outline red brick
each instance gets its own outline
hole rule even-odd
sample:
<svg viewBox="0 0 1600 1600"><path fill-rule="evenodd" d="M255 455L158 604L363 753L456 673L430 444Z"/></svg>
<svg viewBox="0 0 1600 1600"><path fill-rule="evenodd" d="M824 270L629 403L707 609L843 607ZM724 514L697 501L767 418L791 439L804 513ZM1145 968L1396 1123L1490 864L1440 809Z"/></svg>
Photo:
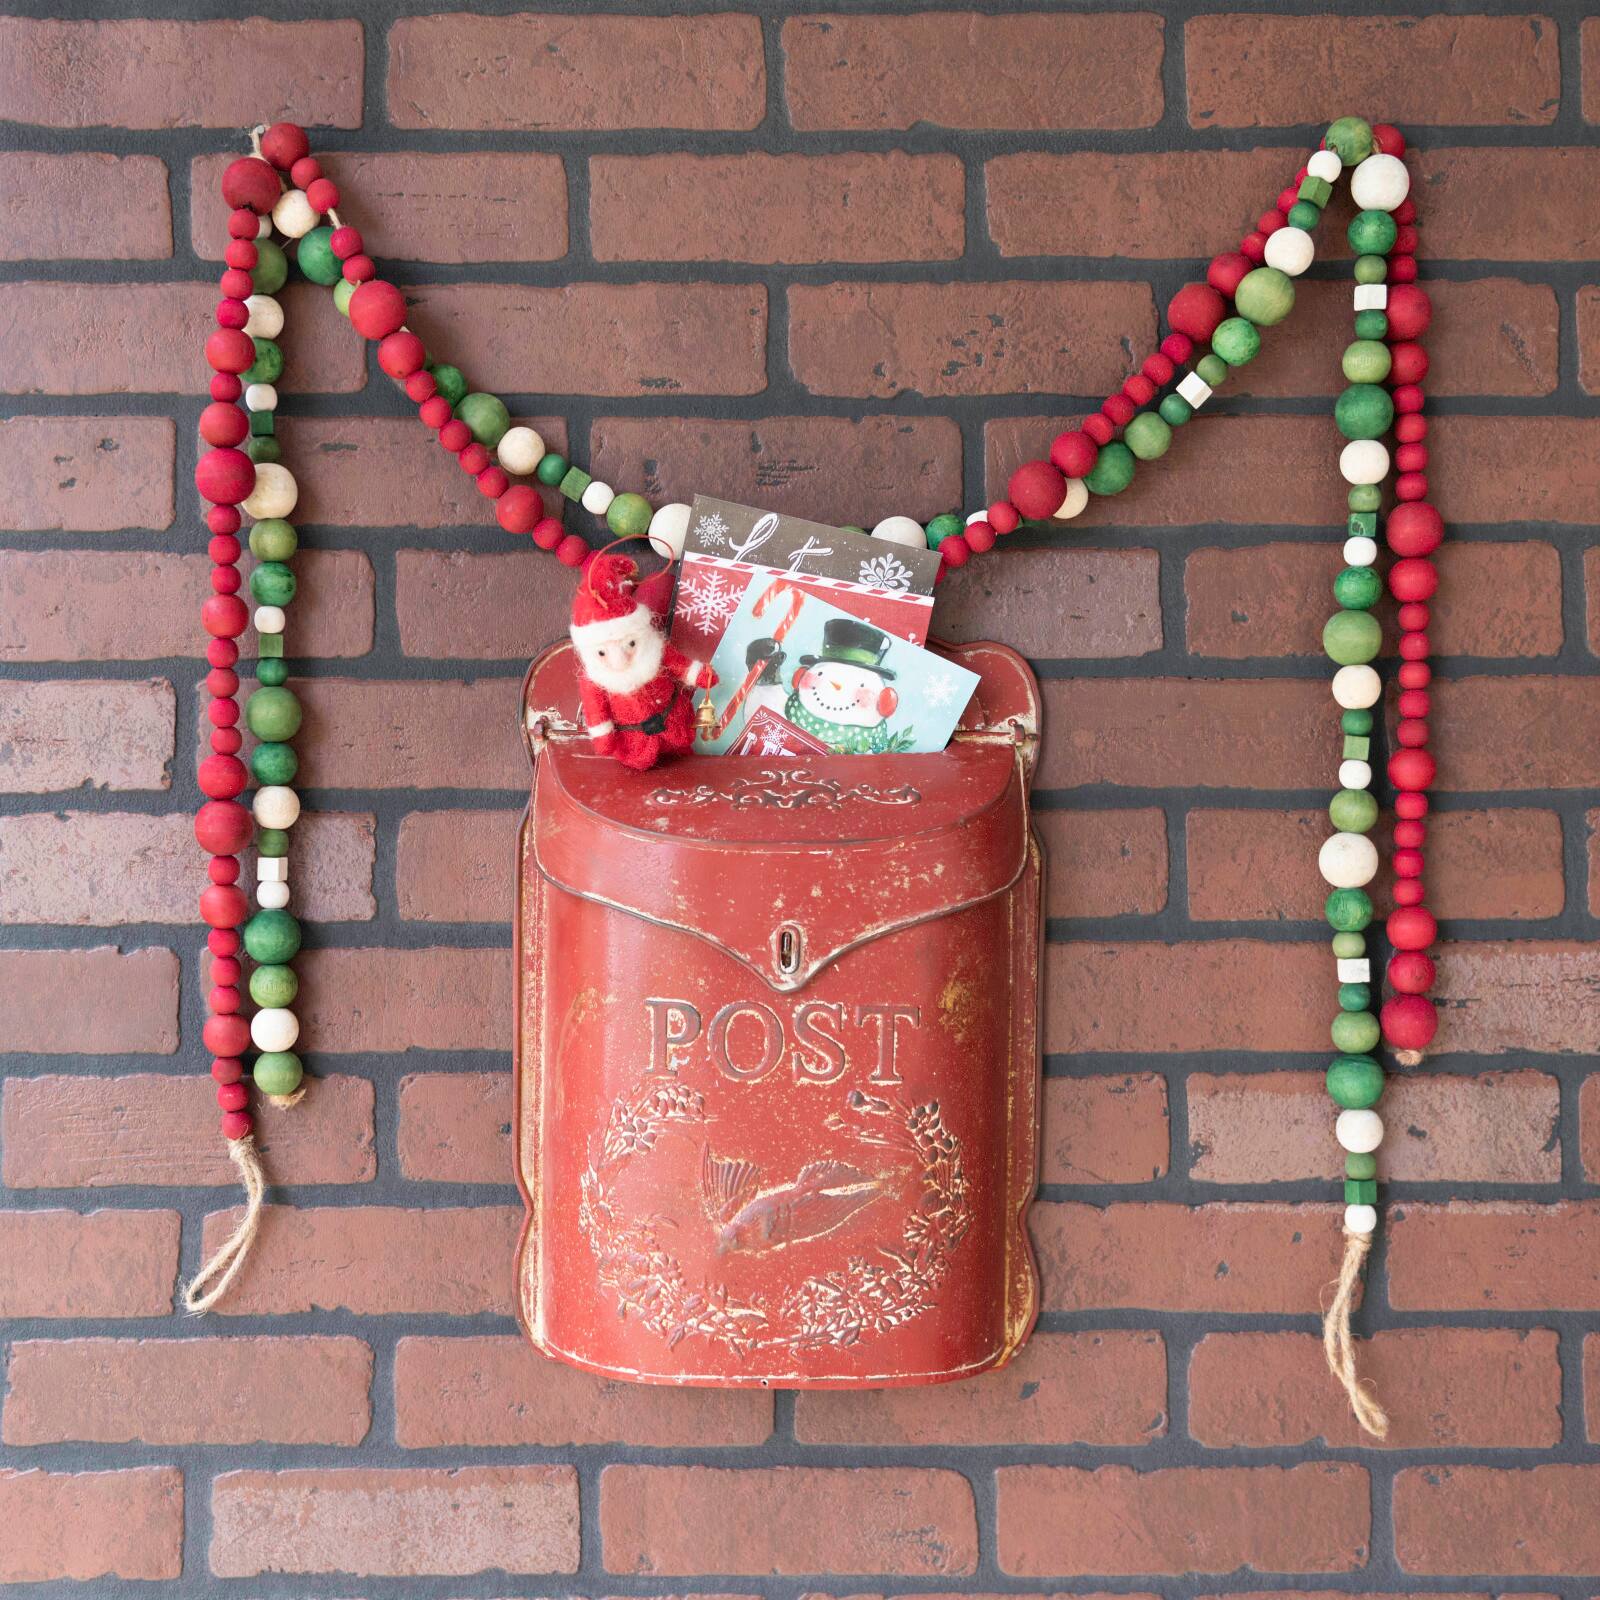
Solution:
<svg viewBox="0 0 1600 1600"><path fill-rule="evenodd" d="M733 1471L708 1468L610 1465L601 1474L600 1528L606 1572L659 1576L717 1574L785 1575L823 1572L952 1577L974 1573L979 1551L972 1488L959 1472L913 1468L755 1468Z"/></svg>
<svg viewBox="0 0 1600 1600"><path fill-rule="evenodd" d="M0 923L111 926L139 921L193 925L201 884L191 813L25 812L0 819L0 859L8 876ZM310 921L370 919L376 912L371 890L375 821L371 814L304 812L295 832L296 905Z"/></svg>
<svg viewBox="0 0 1600 1600"><path fill-rule="evenodd" d="M362 1340L344 1337L246 1338L127 1340L100 1338L15 1342L11 1349L2 1438L7 1445L24 1446L77 1441L165 1445L254 1443L356 1445L364 1439L370 1423L371 1350Z"/></svg>
<svg viewBox="0 0 1600 1600"><path fill-rule="evenodd" d="M1171 1469L1142 1473L1123 1465L1089 1469L1014 1465L997 1470L998 1561L1002 1570L1013 1575L1102 1574L1229 1572L1246 1565L1260 1571L1333 1572L1356 1570L1368 1560L1370 1531L1368 1472L1348 1462L1320 1462L1288 1467Z"/></svg>
<svg viewBox="0 0 1600 1600"><path fill-rule="evenodd" d="M755 129L766 113L766 80L759 19L741 14L662 16L525 14L485 16L452 13L399 19L389 29L387 104L391 123L400 128L527 131L649 129Z"/></svg>
<svg viewBox="0 0 1600 1600"><path fill-rule="evenodd" d="M3 82L7 119L62 128L109 126L140 129L219 128L234 130L287 118L309 125L358 127L362 119L363 33L357 20L274 22L258 17L219 21L32 19L12 16L0 19L0 60L7 62Z"/></svg>
<svg viewBox="0 0 1600 1600"><path fill-rule="evenodd" d="M1580 48L1583 114L1585 121L1592 123L1600 121L1600 19L1585 18L1580 28Z"/></svg>
<svg viewBox="0 0 1600 1600"><path fill-rule="evenodd" d="M1600 1073L1584 1078L1580 1092L1580 1153L1583 1171L1589 1182L1600 1182Z"/></svg>
<svg viewBox="0 0 1600 1600"><path fill-rule="evenodd" d="M396 1441L405 1448L462 1447L625 1445L660 1447L753 1446L765 1442L772 1430L772 1397L765 1392L659 1387L604 1380L538 1354L522 1335L463 1338L406 1337L398 1342L395 1355Z"/></svg>
<svg viewBox="0 0 1600 1600"><path fill-rule="evenodd" d="M308 1038L316 1039L319 1052L508 1049L512 1008L509 957L507 950L431 948L396 950L334 947L314 951L296 963L302 985L295 1005Z"/></svg>
<svg viewBox="0 0 1600 1600"><path fill-rule="evenodd" d="M1426 204L1418 223L1426 229L1429 255L1465 260L1593 262L1596 252L1592 220L1582 207L1550 207L1543 202L1546 195L1587 193L1600 179L1600 149L1585 147L1478 147L1432 148L1418 158L1413 169L1413 189Z"/></svg>
<svg viewBox="0 0 1600 1600"><path fill-rule="evenodd" d="M1063 372L1071 372L1073 387L1082 392L1117 389L1156 340L1155 308L1148 286L1140 282L1012 281L973 283L838 283L789 287L789 360L799 382L813 393L887 400L909 393L933 397L1058 392Z"/></svg>
<svg viewBox="0 0 1600 1600"><path fill-rule="evenodd" d="M1563 1201L1552 1204L1504 1201L1429 1205L1411 1203L1391 1208L1388 1258L1389 1302L1398 1310L1600 1310L1600 1201Z"/></svg>
<svg viewBox="0 0 1600 1600"><path fill-rule="evenodd" d="M1165 24L1160 17L1144 13L982 15L951 10L910 15L809 15L786 18L782 30L785 95L791 123L799 130L889 131L932 125L968 129L1138 128L1155 125L1164 105L1161 71Z"/></svg>
<svg viewBox="0 0 1600 1600"><path fill-rule="evenodd" d="M1292 655L1322 657L1321 629L1332 608L1331 583L1342 567L1338 542L1325 540L1193 550L1184 565L1188 648L1196 654L1231 659ZM1431 607L1430 635L1437 654L1514 658L1557 654L1562 646L1560 557L1554 546L1544 542L1484 543L1475 542L1443 545L1436 559L1442 585ZM1383 612L1389 655L1394 653L1397 631L1391 613ZM1490 593L1496 598L1491 608L1473 602Z"/></svg>
<svg viewBox="0 0 1600 1600"><path fill-rule="evenodd" d="M1211 938L1175 943L1136 941L1051 943L1046 950L1045 1047L1048 1052L1156 1052L1206 1050L1316 1050L1326 1045L1324 1014L1331 1000L1331 977L1325 944L1272 944L1246 939ZM1227 997L1226 1005L1196 1005L1199 996Z"/></svg>
<svg viewBox="0 0 1600 1600"><path fill-rule="evenodd" d="M1600 1573L1600 1520L1593 1514L1600 1492L1600 1466L1544 1464L1514 1471L1477 1466L1419 1467L1400 1471L1394 1483L1395 1552L1401 1568L1413 1573L1479 1573L1562 1576Z"/></svg>
<svg viewBox="0 0 1600 1600"><path fill-rule="evenodd" d="M565 636L571 617L571 585L553 581L550 565L525 548L481 554L465 551L401 550L396 553L396 608L403 651L414 658L524 660Z"/></svg>
<svg viewBox="0 0 1600 1600"><path fill-rule="evenodd" d="M1047 1183L1090 1185L1151 1182L1167 1173L1171 1151L1166 1081L1156 1073L1047 1078L1043 1082L1043 1117L1040 1178Z"/></svg>
<svg viewBox="0 0 1600 1600"><path fill-rule="evenodd" d="M292 1314L339 1307L360 1315L417 1314L472 1315L487 1312L511 1314L512 1252L523 1214L520 1207L445 1208L416 1210L370 1206L296 1208L268 1204L249 1261L217 1310L227 1315ZM239 1212L234 1210L208 1214L203 1231L206 1256L237 1226Z"/></svg>
<svg viewBox="0 0 1600 1600"><path fill-rule="evenodd" d="M213 320L218 291L214 283L121 283L112 294L100 283L26 282L7 285L8 316L0 326L0 391L9 394L78 395L203 392L211 373L204 360L204 330ZM286 360L282 385L287 392L354 392L365 385L364 349L322 288L302 282L282 291L286 325L281 344Z"/></svg>
<svg viewBox="0 0 1600 1600"><path fill-rule="evenodd" d="M1190 17L1183 30L1189 119L1195 127L1293 127L1307 121L1307 107L1335 104L1381 105L1383 115L1399 125L1547 125L1555 119L1560 100L1558 31L1549 19L1537 16L1392 16L1348 17L1223 14Z"/></svg>
<svg viewBox="0 0 1600 1600"><path fill-rule="evenodd" d="M239 1180L224 1141L216 1137L214 1084L199 1072L182 1076L147 1074L109 1078L83 1075L15 1076L6 1079L1 1114L4 1183L13 1188L96 1188L124 1185L234 1186ZM253 1104L256 1144L272 1184L370 1182L376 1174L373 1128L374 1086L366 1079L334 1074L315 1078L304 1101L290 1110L276 1108L262 1097Z"/></svg>
<svg viewBox="0 0 1600 1600"><path fill-rule="evenodd" d="M1330 1205L1207 1204L1193 1207L1167 1203L1123 1203L1101 1208L1083 1204L1040 1202L1031 1209L1030 1226L1042 1275L1044 1309L1054 1311L1127 1309L1235 1314L1287 1313L1302 1316L1315 1309L1320 1289L1338 1269L1340 1208Z"/></svg>
<svg viewBox="0 0 1600 1600"><path fill-rule="evenodd" d="M1600 1335L1586 1334L1583 1344L1583 1386L1586 1404L1586 1436L1590 1442L1600 1442Z"/></svg>
<svg viewBox="0 0 1600 1600"><path fill-rule="evenodd" d="M1600 1051L1600 1010L1592 1001L1600 976L1600 947L1588 941L1480 941L1448 943L1434 951L1439 977L1434 996L1440 1011L1440 1029L1432 1049L1490 1054L1538 1052L1592 1054Z"/></svg>
<svg viewBox="0 0 1600 1600"><path fill-rule="evenodd" d="M78 1473L0 1468L0 1519L10 1531L0 1550L0 1583L17 1583L114 1578L133 1580L176 1580L181 1576L183 1535L183 1476L173 1467L144 1467L131 1470Z"/></svg>
<svg viewBox="0 0 1600 1600"><path fill-rule="evenodd" d="M0 198L0 261L168 259L172 254L172 223L167 164L155 156L13 151L7 156L7 186ZM5 96L9 102L17 83L8 77Z"/></svg>
<svg viewBox="0 0 1600 1600"><path fill-rule="evenodd" d="M802 1444L913 1446L1141 1445L1166 1433L1166 1365L1163 1338L1156 1332L1107 1330L1081 1333L1036 1332L1009 1365L964 1383L926 1388L802 1392L796 1399L795 1434Z"/></svg>
<svg viewBox="0 0 1600 1600"><path fill-rule="evenodd" d="M579 1493L576 1469L566 1465L509 1465L407 1470L350 1469L230 1472L213 1479L210 1569L218 1577L247 1577L270 1573L356 1573L379 1576L466 1575L480 1572L573 1573L579 1566Z"/></svg>
<svg viewBox="0 0 1600 1600"><path fill-rule="evenodd" d="M1549 1448L1561 1442L1561 1371L1556 1333L1546 1329L1427 1328L1382 1331L1361 1343L1360 1370L1391 1416L1391 1431L1381 1442L1361 1431L1340 1388L1329 1379L1319 1335L1293 1332L1208 1332L1195 1347L1189 1370L1189 1428L1198 1443L1214 1448L1297 1446L1321 1442L1332 1448Z"/></svg>
<svg viewBox="0 0 1600 1600"><path fill-rule="evenodd" d="M552 287L475 283L409 289L410 325L482 387L496 391L632 397L668 394L753 395L767 388L766 357L767 293L760 283L570 283ZM493 519L486 507L476 515Z"/></svg>
<svg viewBox="0 0 1600 1600"><path fill-rule="evenodd" d="M172 1054L178 1047L179 961L170 950L154 946L126 951L104 946L87 949L15 949L0 951L0 990L8 999L0 1014L0 1051L46 1054Z"/></svg>
<svg viewBox="0 0 1600 1600"><path fill-rule="evenodd" d="M1600 286L1585 286L1578 289L1575 296L1579 350L1579 377L1582 387L1590 394L1600 393ZM1600 27L1585 25L1585 43L1591 38L1600 40ZM1600 55L1600 46L1596 46L1596 53Z"/></svg>
<svg viewBox="0 0 1600 1600"><path fill-rule="evenodd" d="M348 212L357 207L365 249L378 261L407 260L456 264L557 259L568 253L567 190L563 161L558 154L525 150L458 153L329 151L316 150L325 173L339 186ZM191 205L192 246L203 259L220 258L226 241L227 208L210 201L234 152L214 152L192 159L190 192L204 202Z"/></svg>
<svg viewBox="0 0 1600 1600"><path fill-rule="evenodd" d="M0 793L45 793L87 786L115 790L165 789L170 786L167 765L173 755L175 699L171 685L162 680L106 681L80 679L69 682L12 680L0 687Z"/></svg>
<svg viewBox="0 0 1600 1600"><path fill-rule="evenodd" d="M0 1318L80 1318L164 1317L170 1315L178 1267L180 1217L172 1211L0 1211Z"/></svg>
<svg viewBox="0 0 1600 1600"><path fill-rule="evenodd" d="M521 809L415 812L403 818L398 832L396 877L397 899L401 917L411 920L450 922L506 922L512 914L515 836L522 815Z"/></svg>
<svg viewBox="0 0 1600 1600"><path fill-rule="evenodd" d="M298 744L301 755L299 782L310 788L447 788L526 790L531 773L517 727L520 678L481 678L471 683L443 680L308 679L291 681L305 712Z"/></svg>
<svg viewBox="0 0 1600 1600"><path fill-rule="evenodd" d="M1587 599L1588 642L1591 653L1600 654L1600 547L1592 547L1584 552L1584 582Z"/></svg>
<svg viewBox="0 0 1600 1600"><path fill-rule="evenodd" d="M1440 764L1435 788L1492 791L1593 788L1600 780L1600 702L1589 678L1523 675L1506 678L1475 676L1434 683L1431 722Z"/></svg>
<svg viewBox="0 0 1600 1600"><path fill-rule="evenodd" d="M858 420L816 416L763 418L758 421L600 417L593 427L591 452L595 471L614 484L625 484L653 500L689 500L709 482L725 497L755 505L782 504L787 513L828 523L870 527L886 515L903 514L926 520L962 502L961 439L959 427L947 417L867 416ZM664 435L675 441L669 457L658 454Z"/></svg>
<svg viewBox="0 0 1600 1600"><path fill-rule="evenodd" d="M130 528L166 529L173 521L174 424L166 417L82 417L48 416L0 419L0 477L8 487L4 520L11 531L97 533Z"/></svg>
<svg viewBox="0 0 1600 1600"><path fill-rule="evenodd" d="M515 1167L512 1139L512 1095L510 1074L501 1072L413 1074L399 1080L398 1155L402 1174L412 1181L505 1183Z"/></svg>
<svg viewBox="0 0 1600 1600"><path fill-rule="evenodd" d="M1548 417L1502 418L1458 415L1438 422L1429 433L1432 496L1446 520L1475 523L1542 521L1587 524L1600 491L1600 419ZM1497 466L1484 457L1487 450L1500 454Z"/></svg>
<svg viewBox="0 0 1600 1600"><path fill-rule="evenodd" d="M749 152L724 155L591 156L589 164L591 245L596 261L870 262L947 260L961 255L965 244L964 169L958 156L895 151L808 155Z"/></svg>
<svg viewBox="0 0 1600 1600"><path fill-rule="evenodd" d="M1315 867L1320 844L1333 830L1325 812L1272 809L1192 809L1186 818L1190 918L1198 920L1320 920L1328 888ZM1455 918L1537 919L1559 915L1564 904L1562 827L1555 812L1508 808L1489 811L1439 811L1428 818L1427 877L1434 902ZM1377 904L1388 906L1390 877L1385 870L1378 881Z"/></svg>
<svg viewBox="0 0 1600 1600"><path fill-rule="evenodd" d="M1043 851L1046 877L1046 915L1057 917L1102 917L1153 914L1167 905L1167 846L1164 814L1156 807L1118 810L1035 810L1032 818Z"/></svg>

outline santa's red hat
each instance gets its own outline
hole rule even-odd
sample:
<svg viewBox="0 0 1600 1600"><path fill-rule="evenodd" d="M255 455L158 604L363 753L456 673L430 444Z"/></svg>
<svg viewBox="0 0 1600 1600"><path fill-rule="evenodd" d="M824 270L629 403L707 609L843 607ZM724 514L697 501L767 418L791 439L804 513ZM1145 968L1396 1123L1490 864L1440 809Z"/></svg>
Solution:
<svg viewBox="0 0 1600 1600"><path fill-rule="evenodd" d="M621 639L641 626L654 627L655 618L651 608L637 595L637 565L626 556L601 553L590 562L574 598L570 634L575 644L581 646L598 645Z"/></svg>

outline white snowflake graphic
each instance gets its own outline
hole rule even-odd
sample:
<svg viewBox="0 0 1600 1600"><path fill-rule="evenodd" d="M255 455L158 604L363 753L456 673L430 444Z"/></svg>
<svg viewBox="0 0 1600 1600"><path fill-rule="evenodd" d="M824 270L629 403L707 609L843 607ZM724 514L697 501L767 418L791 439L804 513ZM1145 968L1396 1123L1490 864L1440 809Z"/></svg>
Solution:
<svg viewBox="0 0 1600 1600"><path fill-rule="evenodd" d="M697 632L708 634L727 621L740 605L741 593L719 574L710 573L686 579L680 586L678 602L688 620Z"/></svg>
<svg viewBox="0 0 1600 1600"><path fill-rule="evenodd" d="M924 686L924 695L931 707L941 709L950 703L956 691L955 681L947 677L935 676L929 679Z"/></svg>
<svg viewBox="0 0 1600 1600"><path fill-rule="evenodd" d="M703 545L715 548L726 544L729 525L717 512L710 512L700 518L695 527L695 533Z"/></svg>
<svg viewBox="0 0 1600 1600"><path fill-rule="evenodd" d="M891 554L883 554L864 561L859 565L858 582L867 586L901 592L909 588L912 577L911 570Z"/></svg>
<svg viewBox="0 0 1600 1600"><path fill-rule="evenodd" d="M763 756L788 754L786 736L781 730L769 728L763 735L763 742L759 754Z"/></svg>

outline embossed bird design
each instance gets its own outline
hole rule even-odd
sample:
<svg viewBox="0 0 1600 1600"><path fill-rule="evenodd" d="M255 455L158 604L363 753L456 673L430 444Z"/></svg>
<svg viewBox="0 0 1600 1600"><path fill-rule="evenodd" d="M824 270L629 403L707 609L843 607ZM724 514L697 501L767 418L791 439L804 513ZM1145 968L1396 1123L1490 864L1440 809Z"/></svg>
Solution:
<svg viewBox="0 0 1600 1600"><path fill-rule="evenodd" d="M716 1228L716 1250L719 1255L740 1251L754 1253L776 1250L834 1232L884 1192L884 1182L838 1159L824 1159L807 1164L788 1182L762 1190L760 1168L746 1159L718 1157L707 1144L702 1150L701 1185L703 1207Z"/></svg>

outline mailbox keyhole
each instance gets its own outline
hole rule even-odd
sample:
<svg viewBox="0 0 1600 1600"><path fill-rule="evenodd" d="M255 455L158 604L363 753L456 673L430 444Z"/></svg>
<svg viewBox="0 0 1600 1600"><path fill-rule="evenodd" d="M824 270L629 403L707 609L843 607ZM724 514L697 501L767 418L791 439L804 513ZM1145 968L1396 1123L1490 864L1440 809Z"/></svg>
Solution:
<svg viewBox="0 0 1600 1600"><path fill-rule="evenodd" d="M799 970L802 958L802 936L800 928L793 924L784 924L778 931L776 938L778 970L784 975L792 975Z"/></svg>

